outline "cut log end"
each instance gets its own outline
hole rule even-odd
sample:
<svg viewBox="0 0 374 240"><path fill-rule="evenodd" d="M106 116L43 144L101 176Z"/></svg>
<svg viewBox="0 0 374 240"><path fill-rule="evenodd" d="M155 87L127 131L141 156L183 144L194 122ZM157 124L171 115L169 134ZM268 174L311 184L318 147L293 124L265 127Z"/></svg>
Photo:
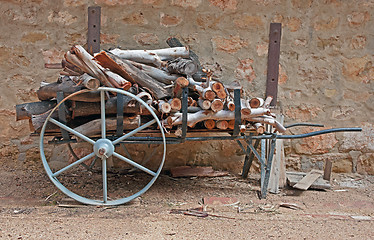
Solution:
<svg viewBox="0 0 374 240"><path fill-rule="evenodd" d="M209 120L204 121L204 126L208 129L214 129L216 125L215 121L211 119L207 119Z"/></svg>
<svg viewBox="0 0 374 240"><path fill-rule="evenodd" d="M214 99L211 104L211 108L213 112L217 112L221 110L223 110L224 106L223 102L221 101L223 100L218 99Z"/></svg>
<svg viewBox="0 0 374 240"><path fill-rule="evenodd" d="M228 129L229 125L228 121L224 120L220 120L216 122L216 127L219 129L224 130Z"/></svg>

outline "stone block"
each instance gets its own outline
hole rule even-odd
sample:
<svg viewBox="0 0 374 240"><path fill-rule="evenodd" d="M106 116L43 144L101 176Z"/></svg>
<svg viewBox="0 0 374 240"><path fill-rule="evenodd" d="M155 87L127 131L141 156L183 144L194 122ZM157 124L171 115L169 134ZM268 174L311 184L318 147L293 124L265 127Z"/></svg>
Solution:
<svg viewBox="0 0 374 240"><path fill-rule="evenodd" d="M254 70L252 66L252 65L254 61L251 59L242 59L244 60L239 60L239 64L236 69L235 74L236 72L236 77L237 79L246 80L250 82L252 82L256 77Z"/></svg>
<svg viewBox="0 0 374 240"><path fill-rule="evenodd" d="M364 153L374 152L374 125L370 123L365 123L361 126L363 130L362 132L344 132L341 140L341 144L339 148L340 151L353 151L351 150L366 152Z"/></svg>
<svg viewBox="0 0 374 240"><path fill-rule="evenodd" d="M256 49L258 56L267 56L268 52L268 44L258 44L260 45L256 45Z"/></svg>
<svg viewBox="0 0 374 240"><path fill-rule="evenodd" d="M54 23L58 23L69 26L70 25L78 21L78 17L76 16L74 16L67 11L62 11L58 12L54 11L51 10L49 13L48 20L49 22Z"/></svg>
<svg viewBox="0 0 374 240"><path fill-rule="evenodd" d="M35 43L39 41L42 41L47 39L47 35L45 33L39 32L30 32L23 35L21 40L22 42L31 43Z"/></svg>
<svg viewBox="0 0 374 240"><path fill-rule="evenodd" d="M340 20L339 17L329 17L331 18L318 20L314 23L314 29L317 31L326 31L335 29L338 25Z"/></svg>
<svg viewBox="0 0 374 240"><path fill-rule="evenodd" d="M248 46L248 43L240 38L237 34L236 36L230 36L229 38L225 38L221 36L219 36L212 38L213 45L216 50L225 52L230 53L235 53L241 49L242 48Z"/></svg>
<svg viewBox="0 0 374 240"><path fill-rule="evenodd" d="M134 0L95 0L95 4L100 5L114 6L123 5L129 5L134 3Z"/></svg>
<svg viewBox="0 0 374 240"><path fill-rule="evenodd" d="M352 100L356 102L361 102L363 103L367 102L372 95L367 91L360 91L356 92L351 90L344 90L343 93L343 98L348 100Z"/></svg>
<svg viewBox="0 0 374 240"><path fill-rule="evenodd" d="M64 6L69 7L77 7L82 6L87 4L86 1L78 0L64 0Z"/></svg>
<svg viewBox="0 0 374 240"><path fill-rule="evenodd" d="M199 26L203 29L217 29L221 21L221 17L215 14L207 13L209 14L204 13L197 15L197 21L196 19L198 26Z"/></svg>
<svg viewBox="0 0 374 240"><path fill-rule="evenodd" d="M222 11L227 10L236 10L237 8L238 3L237 0L209 0L210 4L221 9Z"/></svg>
<svg viewBox="0 0 374 240"><path fill-rule="evenodd" d="M365 153L358 158L357 165L357 173L361 174L365 174L374 175L374 153Z"/></svg>
<svg viewBox="0 0 374 240"><path fill-rule="evenodd" d="M179 25L182 21L182 18L178 16L174 16L163 13L160 13L160 25L167 27L171 27Z"/></svg>
<svg viewBox="0 0 374 240"><path fill-rule="evenodd" d="M101 33L100 36L100 43L103 44L110 44L114 45L117 44L118 40L120 36L119 34L107 34Z"/></svg>
<svg viewBox="0 0 374 240"><path fill-rule="evenodd" d="M373 78L374 80L374 67L372 63L374 61L373 57L369 56L363 56L365 57L343 58L343 63L342 72L345 77L349 80L356 82L369 83Z"/></svg>
<svg viewBox="0 0 374 240"><path fill-rule="evenodd" d="M202 2L202 0L172 0L172 5L179 6L185 8L189 8L196 9Z"/></svg>
<svg viewBox="0 0 374 240"><path fill-rule="evenodd" d="M133 36L133 37L136 42L140 45L144 46L149 45L157 45L159 43L159 39L158 36L152 33L142 33L138 34Z"/></svg>
<svg viewBox="0 0 374 240"><path fill-rule="evenodd" d="M65 51L56 48L52 48L47 50L42 50L42 52L44 63L49 63L47 64L56 63L60 63L61 61L64 57Z"/></svg>
<svg viewBox="0 0 374 240"><path fill-rule="evenodd" d="M350 27L356 27L362 25L370 20L370 15L368 11L364 11L366 12L352 12L351 14L347 15L347 20L349 24Z"/></svg>
<svg viewBox="0 0 374 240"><path fill-rule="evenodd" d="M301 139L299 142L295 143L295 152L299 154L304 154L308 155L317 154L321 154L330 152L338 142L338 141L335 136L335 134L322 134L324 135L320 135ZM318 129L314 129L308 128L302 131L309 132L313 130L317 130ZM320 127L318 130L321 130Z"/></svg>
<svg viewBox="0 0 374 240"><path fill-rule="evenodd" d="M350 46L351 49L363 49L366 45L366 40L367 40L366 36L362 35L357 35L355 36L351 39Z"/></svg>
<svg viewBox="0 0 374 240"><path fill-rule="evenodd" d="M243 15L241 16L240 16L234 20L234 24L239 28L244 29L263 29L264 25L261 17L259 16L247 15Z"/></svg>
<svg viewBox="0 0 374 240"><path fill-rule="evenodd" d="M122 21L126 24L134 25L138 25L140 26L148 24L148 21L144 16L142 12L134 12L130 14L126 14L126 16L122 18Z"/></svg>
<svg viewBox="0 0 374 240"><path fill-rule="evenodd" d="M318 107L302 105L295 107L288 107L285 112L285 115L290 118L301 121L302 122L306 122L317 117L317 116L322 110Z"/></svg>

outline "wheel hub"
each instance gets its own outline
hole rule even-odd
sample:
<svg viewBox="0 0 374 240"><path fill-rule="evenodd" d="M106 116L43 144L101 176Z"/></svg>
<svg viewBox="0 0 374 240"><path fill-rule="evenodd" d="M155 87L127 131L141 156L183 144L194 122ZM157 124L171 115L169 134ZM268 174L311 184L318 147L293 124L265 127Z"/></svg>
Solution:
<svg viewBox="0 0 374 240"><path fill-rule="evenodd" d="M100 158L107 158L111 156L113 154L114 150L114 146L110 140L106 139L98 139L100 140L96 141L93 147L95 154Z"/></svg>

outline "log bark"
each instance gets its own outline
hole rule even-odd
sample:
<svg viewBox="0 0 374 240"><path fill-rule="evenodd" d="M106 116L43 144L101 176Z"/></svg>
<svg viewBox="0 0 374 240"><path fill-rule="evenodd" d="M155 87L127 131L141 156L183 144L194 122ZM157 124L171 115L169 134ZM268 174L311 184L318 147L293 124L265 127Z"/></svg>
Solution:
<svg viewBox="0 0 374 240"><path fill-rule="evenodd" d="M96 78L93 77L86 73L85 73L81 75L76 77L71 77L71 79L75 82L81 82L84 87L91 90L95 90L100 87L100 81Z"/></svg>
<svg viewBox="0 0 374 240"><path fill-rule="evenodd" d="M269 108L270 106L271 101L272 103L273 97L272 96L268 96L265 100L263 105L265 109L266 108Z"/></svg>
<svg viewBox="0 0 374 240"><path fill-rule="evenodd" d="M54 101L45 101L37 102L25 103L17 105L16 106L16 121L28 119L31 119L32 114L33 115L38 115L46 112L51 109L55 107L57 103L56 100L52 100Z"/></svg>
<svg viewBox="0 0 374 240"><path fill-rule="evenodd" d="M131 60L138 62L149 63L153 63L159 66L161 66L162 62L180 57L184 58L188 58L189 56L189 51L188 47L175 47L171 48L160 49L150 50L122 50L117 48L109 51L121 58Z"/></svg>
<svg viewBox="0 0 374 240"><path fill-rule="evenodd" d="M254 128L256 129L257 134L261 134L260 135L264 133L265 132L265 128L261 123L257 122L255 123L253 123Z"/></svg>
<svg viewBox="0 0 374 240"><path fill-rule="evenodd" d="M108 56L116 62L124 72L125 72L133 79L134 83L136 83L150 91L153 96L157 99L161 99L166 98L171 96L171 90L169 89L165 89L166 85L157 81L137 68L127 61L128 60L121 59L113 54L109 53L108 52Z"/></svg>
<svg viewBox="0 0 374 240"><path fill-rule="evenodd" d="M39 99L39 100L43 101L48 100L55 98L56 98L57 92L63 92L65 97L66 97L75 92L82 90L84 87L80 85L76 85L68 76L63 76L65 77L60 78L58 82L48 84L44 86L39 88L37 91L37 95ZM69 100L81 101L86 102L96 102L100 101L100 93L96 91L92 91L92 92L83 93L73 97Z"/></svg>
<svg viewBox="0 0 374 240"><path fill-rule="evenodd" d="M200 82L204 81L205 77L206 79L206 75L202 70L202 68L200 63L199 58L192 50L189 51L190 55L189 58L194 61L198 68L198 72L193 75L192 76L193 79ZM167 44L171 47L182 47L184 46L177 38L171 37L166 40Z"/></svg>
<svg viewBox="0 0 374 240"><path fill-rule="evenodd" d="M198 70L196 65L192 60L188 59L181 58L177 58L172 60L167 63L167 67L166 68L169 73L181 74L189 76L191 76L197 72L197 70Z"/></svg>
<svg viewBox="0 0 374 240"><path fill-rule="evenodd" d="M244 115L250 115L251 113L251 109L247 100L243 99L241 99L241 114Z"/></svg>
<svg viewBox="0 0 374 240"><path fill-rule="evenodd" d="M74 128L76 131L86 136L90 136L97 135L101 133L101 119L96 119L91 121ZM123 122L123 129L126 130L131 130L136 128L140 126L140 117L138 114L137 116L131 117L124 117ZM105 120L106 126L106 130L109 131L113 131L117 129L117 118L111 117L113 118L106 118Z"/></svg>
<svg viewBox="0 0 374 240"><path fill-rule="evenodd" d="M158 68L153 67L148 65L129 60L130 63L151 77L164 84L170 85L171 84L178 78L181 76L177 74L172 74L162 70Z"/></svg>

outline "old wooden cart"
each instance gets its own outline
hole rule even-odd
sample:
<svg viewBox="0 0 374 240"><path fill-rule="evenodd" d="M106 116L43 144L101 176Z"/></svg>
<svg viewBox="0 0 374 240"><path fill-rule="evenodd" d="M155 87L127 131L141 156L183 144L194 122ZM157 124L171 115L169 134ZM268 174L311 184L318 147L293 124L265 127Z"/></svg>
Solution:
<svg viewBox="0 0 374 240"><path fill-rule="evenodd" d="M348 131L361 131L361 128L340 128L328 129L297 135L280 135L275 132L266 132L261 135L251 132L239 133L239 125L241 121L240 102L240 90L235 90L234 95L235 107L235 125L233 130L218 132L213 136L206 136L206 132L197 132L194 137L188 136L187 125L187 104L188 88L183 88L182 105L182 133L180 137L166 137L163 127L158 117L148 104L138 97L128 92L114 88L102 87L98 89L101 97L100 106L100 134L96 136L87 136L65 124L64 108L72 96L89 90L84 90L71 95L65 98L61 95L57 97L58 103L55 108L51 111L44 124L40 134L40 151L43 164L49 178L63 193L80 202L93 205L116 205L128 202L141 195L149 189L161 173L166 157L166 145L193 141L204 141L227 140L236 141L245 154L245 161L242 174L245 178L255 156L258 160L261 168L261 199L266 197L271 167L273 160L276 139L293 139L309 137L328 133ZM107 161L114 157L149 175L146 185L140 189L128 192L126 196L111 196L107 172ZM101 196L87 195L84 190L84 184L79 184L77 192L64 185L65 178L74 178L74 182L79 182L79 172L69 176L69 171L79 165L85 166L81 172L100 175L102 185ZM123 121L123 100L127 101L134 100L140 104L151 113L151 117L141 124L134 130L124 130ZM76 160L55 171L50 165L45 149L45 143L58 144L67 144ZM157 169L146 166L147 161L135 161L126 147L134 144L158 145L161 149ZM106 124L109 114L106 114L106 97L108 92L117 94L117 113L115 114L117 121L116 131L110 131L106 129ZM82 157L78 157L72 148L71 143L85 142L89 153ZM49 124L54 124L61 128L61 133L55 135L51 141L45 132ZM270 150L267 157L265 153L265 140L270 140ZM94 165L101 165L101 172L90 171ZM157 132L146 130L153 125L157 125ZM287 126L290 127L303 125L310 126L320 126L304 123ZM123 185L131 186L131 183L127 177ZM150 150L148 157L148 161L154 152ZM261 142L261 151L257 151ZM56 110L58 117L53 117ZM88 166L85 162L89 162Z"/></svg>

